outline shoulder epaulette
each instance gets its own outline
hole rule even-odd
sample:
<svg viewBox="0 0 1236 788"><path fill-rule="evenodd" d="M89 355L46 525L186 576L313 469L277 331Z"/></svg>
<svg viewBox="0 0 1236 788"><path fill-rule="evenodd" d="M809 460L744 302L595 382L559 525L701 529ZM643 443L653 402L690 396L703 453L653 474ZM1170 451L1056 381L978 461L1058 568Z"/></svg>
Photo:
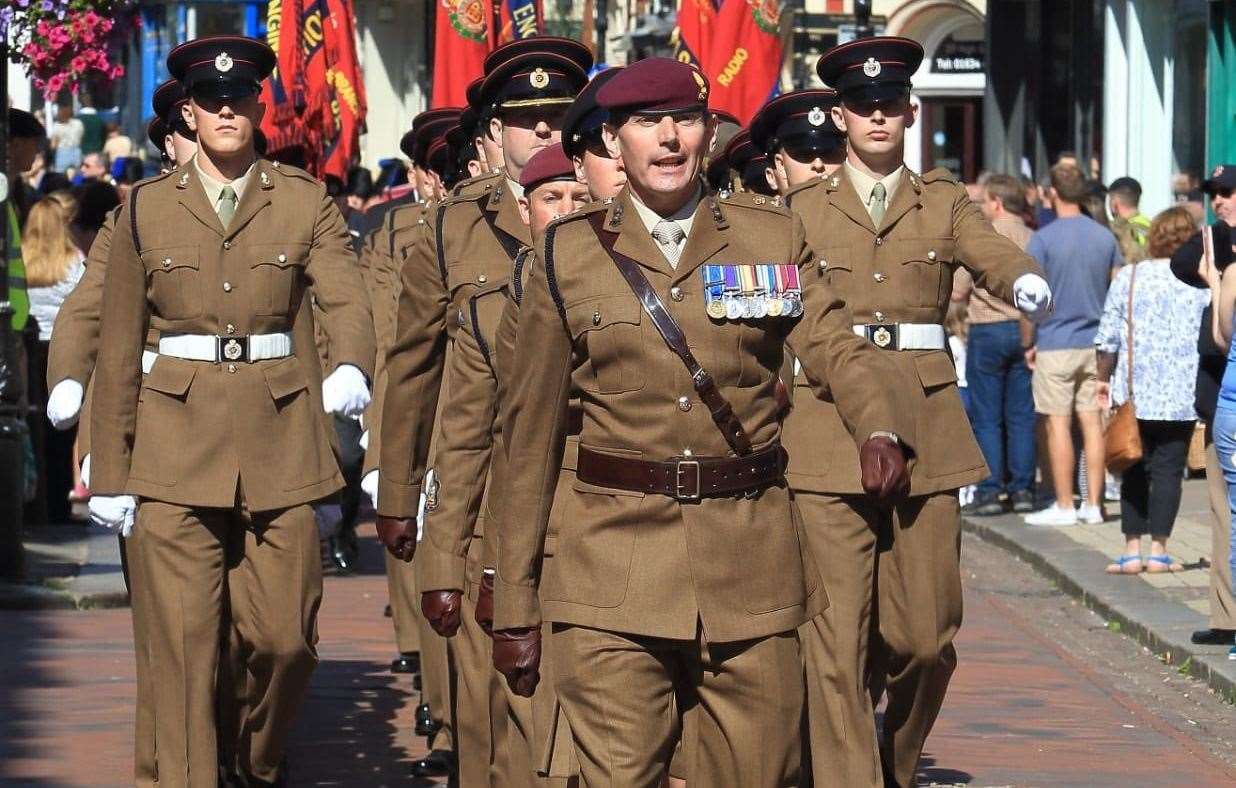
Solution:
<svg viewBox="0 0 1236 788"><path fill-rule="evenodd" d="M815 189L827 188L827 177L822 175L792 187L782 199L787 205L791 204L794 198L803 193Z"/></svg>
<svg viewBox="0 0 1236 788"><path fill-rule="evenodd" d="M779 196L767 196L751 192L737 192L731 194L727 197L719 198L721 204L728 207L733 206L761 210L784 215L789 215L789 210L785 201Z"/></svg>
<svg viewBox="0 0 1236 788"><path fill-rule="evenodd" d="M599 211L609 210L608 209L612 203L612 198L586 203L572 212L555 218L551 220L550 224L555 225L559 225L588 216Z"/></svg>
<svg viewBox="0 0 1236 788"><path fill-rule="evenodd" d="M938 167L918 177L925 183L942 182L959 183L948 168Z"/></svg>
<svg viewBox="0 0 1236 788"><path fill-rule="evenodd" d="M273 171L278 174L315 184L321 183L308 172L302 169L289 165L273 161L270 162Z"/></svg>
<svg viewBox="0 0 1236 788"><path fill-rule="evenodd" d="M487 188L492 188L492 182L500 177L503 173L495 172L487 172L462 181L455 185L451 192L451 196L458 196L476 191L484 192Z"/></svg>

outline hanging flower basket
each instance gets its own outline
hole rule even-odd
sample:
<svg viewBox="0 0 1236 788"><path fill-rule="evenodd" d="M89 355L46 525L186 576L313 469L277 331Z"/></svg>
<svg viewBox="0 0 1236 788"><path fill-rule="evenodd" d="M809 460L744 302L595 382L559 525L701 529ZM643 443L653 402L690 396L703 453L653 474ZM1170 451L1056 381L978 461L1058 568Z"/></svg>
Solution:
<svg viewBox="0 0 1236 788"><path fill-rule="evenodd" d="M53 100L66 89L75 94L87 83L109 85L124 75L124 66L114 61L119 48L140 25L140 16L135 12L135 0L0 0L5 5L0 10L0 36L9 36L11 60L24 66L45 99Z"/></svg>

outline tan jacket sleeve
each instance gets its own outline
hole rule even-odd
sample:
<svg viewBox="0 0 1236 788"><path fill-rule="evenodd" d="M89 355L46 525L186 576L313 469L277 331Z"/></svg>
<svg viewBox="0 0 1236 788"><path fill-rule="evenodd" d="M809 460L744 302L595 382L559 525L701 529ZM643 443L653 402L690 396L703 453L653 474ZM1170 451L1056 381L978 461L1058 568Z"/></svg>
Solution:
<svg viewBox="0 0 1236 788"><path fill-rule="evenodd" d="M386 380L381 411L380 479L378 501L379 513L386 516L409 518L416 516L434 425L447 341L446 320L450 298L438 266L438 254L432 231L426 231L414 244L400 272L400 292L396 315L395 339L386 357Z"/></svg>
<svg viewBox="0 0 1236 788"><path fill-rule="evenodd" d="M99 230L89 252L85 272L77 285L62 304L55 321L49 351L47 382L49 390L64 379L72 379L85 386L93 373L99 346L99 337L104 281L118 209L110 214Z"/></svg>
<svg viewBox="0 0 1236 788"><path fill-rule="evenodd" d="M897 371L878 349L852 331L853 319L843 300L825 279L807 276L808 270L817 257L806 242L802 219L795 214L793 234L801 280L807 284L803 291L804 315L790 330L787 342L792 352L801 362L807 378L819 396L831 395L844 424L860 447L875 431L889 431L901 436L911 435L912 424L904 423L903 410L897 407L890 382L897 379Z"/></svg>
<svg viewBox="0 0 1236 788"><path fill-rule="evenodd" d="M313 242L306 267L306 275L310 280L317 310L315 317L319 318L329 343L331 369L341 364L350 364L359 368L372 382L376 354L372 314L362 278L350 245L350 236L341 213L322 187L318 214L315 224Z"/></svg>
<svg viewBox="0 0 1236 788"><path fill-rule="evenodd" d="M421 591L466 589L466 558L485 492L494 445L493 432L497 406L495 377L476 338L477 327L470 320L456 335L447 371L450 402L441 412L441 436L435 455L435 475L438 485L438 504L435 510L426 513L423 539L418 549L418 584Z"/></svg>
<svg viewBox="0 0 1236 788"><path fill-rule="evenodd" d="M92 383L91 446L92 461L91 486L94 493L102 495L118 495L124 492L128 481L142 372L141 357L150 316L147 299L145 267L136 250L129 222L130 203L125 203L116 221L105 273L99 334L108 340L100 344Z"/></svg>
<svg viewBox="0 0 1236 788"><path fill-rule="evenodd" d="M389 214L380 229L366 235L361 254L361 265L369 295L375 332L376 350L372 400L362 419L363 428L369 434L362 474L366 475L379 468L382 407L386 388L386 356L394 335L394 314L392 289L399 285L394 281L393 264L389 257L391 235Z"/></svg>
<svg viewBox="0 0 1236 788"><path fill-rule="evenodd" d="M495 630L539 626L541 619L538 591L542 554L561 463L568 422L568 408L573 362L572 338L551 293L548 276L537 276L529 281L518 312L519 334L508 377L507 394L501 404L507 463L503 487L490 492L495 521L487 526L489 534L500 533L495 582Z"/></svg>
<svg viewBox="0 0 1236 788"><path fill-rule="evenodd" d="M954 236L957 242L957 258L973 276L975 286L983 288L1007 303L1013 304L1013 284L1022 274L1033 273L1044 276L1035 260L1009 239L999 234L971 201L963 185L953 184L954 190L953 215Z"/></svg>

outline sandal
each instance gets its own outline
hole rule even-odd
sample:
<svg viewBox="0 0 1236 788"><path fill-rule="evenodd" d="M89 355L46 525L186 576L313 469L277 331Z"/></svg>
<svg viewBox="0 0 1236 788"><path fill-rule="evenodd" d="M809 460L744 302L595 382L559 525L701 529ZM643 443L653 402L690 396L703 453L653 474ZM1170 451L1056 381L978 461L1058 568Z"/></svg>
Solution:
<svg viewBox="0 0 1236 788"><path fill-rule="evenodd" d="M1183 571L1185 567L1167 554L1161 555L1152 555L1147 558L1146 572L1150 573L1171 573Z"/></svg>
<svg viewBox="0 0 1236 788"><path fill-rule="evenodd" d="M1107 574L1123 574L1136 575L1143 571L1142 557L1136 553L1131 555L1122 555L1106 567Z"/></svg>

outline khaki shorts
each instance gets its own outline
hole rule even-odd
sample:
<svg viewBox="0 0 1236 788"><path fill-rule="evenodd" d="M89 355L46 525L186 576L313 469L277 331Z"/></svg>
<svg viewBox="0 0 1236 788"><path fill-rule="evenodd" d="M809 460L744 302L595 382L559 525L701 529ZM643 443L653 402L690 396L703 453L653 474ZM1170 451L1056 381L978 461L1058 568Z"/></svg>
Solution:
<svg viewBox="0 0 1236 788"><path fill-rule="evenodd" d="M1097 369L1095 349L1091 348L1042 351L1037 353L1032 379L1032 389L1036 413L1046 415L1069 416L1076 412L1095 411L1099 409L1095 398Z"/></svg>

